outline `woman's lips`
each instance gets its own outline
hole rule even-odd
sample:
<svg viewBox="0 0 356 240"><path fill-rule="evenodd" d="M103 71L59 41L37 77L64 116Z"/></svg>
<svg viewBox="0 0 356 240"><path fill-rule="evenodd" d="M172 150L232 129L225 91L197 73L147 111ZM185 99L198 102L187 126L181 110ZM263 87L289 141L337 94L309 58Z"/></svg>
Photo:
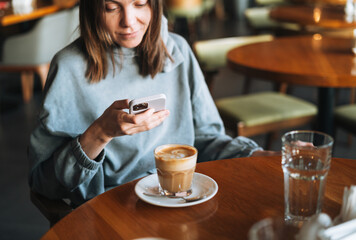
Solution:
<svg viewBox="0 0 356 240"><path fill-rule="evenodd" d="M120 33L119 35L124 38L127 39L133 38L137 36L138 32L136 31L137 32L127 33Z"/></svg>

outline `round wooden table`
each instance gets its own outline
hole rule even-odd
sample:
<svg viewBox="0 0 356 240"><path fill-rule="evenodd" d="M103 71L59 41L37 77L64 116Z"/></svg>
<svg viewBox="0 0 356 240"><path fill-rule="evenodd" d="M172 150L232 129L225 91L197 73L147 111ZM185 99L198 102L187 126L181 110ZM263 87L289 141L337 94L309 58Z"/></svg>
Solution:
<svg viewBox="0 0 356 240"><path fill-rule="evenodd" d="M356 27L356 22L348 22L345 16L344 6L330 5L315 6L305 5L297 5L295 6L278 6L271 9L269 16L274 20L282 22L296 23L301 25L302 27L311 26L315 26L325 28L335 28L333 29L342 28L352 28Z"/></svg>
<svg viewBox="0 0 356 240"><path fill-rule="evenodd" d="M169 239L246 239L249 228L256 222L266 217L283 216L284 203L283 196L283 177L280 155L271 157L255 157L223 160L201 163L197 165L196 171L209 176L215 180L219 187L218 193L209 201L193 206L181 208L168 208L151 205L139 199L136 195L134 189L137 180L112 189L80 206L60 221L45 234L42 239L132 239L148 237L157 237ZM334 218L340 212L344 187L356 183L356 160L340 159L333 159L327 181L323 211Z"/></svg>
<svg viewBox="0 0 356 240"><path fill-rule="evenodd" d="M228 52L227 56L228 62L228 66L233 70L251 77L256 77L269 80L280 83L295 84L309 86L319 87L318 100L318 110L317 129L326 133L333 134L333 116L334 94L334 88L347 87L356 87L356 57L352 52L353 40L348 38L336 38L326 37L319 34L311 36L300 36L277 38L272 41L247 45L235 48Z"/></svg>

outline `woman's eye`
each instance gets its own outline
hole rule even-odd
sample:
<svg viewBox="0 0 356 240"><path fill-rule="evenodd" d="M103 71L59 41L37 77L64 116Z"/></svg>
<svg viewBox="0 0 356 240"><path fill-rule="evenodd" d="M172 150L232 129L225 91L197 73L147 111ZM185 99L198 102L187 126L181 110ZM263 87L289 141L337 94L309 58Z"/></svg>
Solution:
<svg viewBox="0 0 356 240"><path fill-rule="evenodd" d="M119 9L119 6L117 4L109 3L105 5L105 6L107 12L111 12L115 11Z"/></svg>
<svg viewBox="0 0 356 240"><path fill-rule="evenodd" d="M139 1L135 2L135 5L139 7L142 7L147 5L148 3L148 1L147 0L145 1Z"/></svg>

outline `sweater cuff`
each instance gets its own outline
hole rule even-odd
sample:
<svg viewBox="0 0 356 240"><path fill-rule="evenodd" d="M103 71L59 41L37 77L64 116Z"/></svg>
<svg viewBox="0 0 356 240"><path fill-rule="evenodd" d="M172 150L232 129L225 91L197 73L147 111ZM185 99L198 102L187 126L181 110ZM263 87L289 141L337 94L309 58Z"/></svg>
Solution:
<svg viewBox="0 0 356 240"><path fill-rule="evenodd" d="M95 160L90 159L83 150L80 144L79 140L79 136L74 139L73 140L71 144L72 150L74 155L77 160L78 164L82 166L84 168L86 168L90 170L95 170L101 166L104 160L105 156L105 149L103 149Z"/></svg>

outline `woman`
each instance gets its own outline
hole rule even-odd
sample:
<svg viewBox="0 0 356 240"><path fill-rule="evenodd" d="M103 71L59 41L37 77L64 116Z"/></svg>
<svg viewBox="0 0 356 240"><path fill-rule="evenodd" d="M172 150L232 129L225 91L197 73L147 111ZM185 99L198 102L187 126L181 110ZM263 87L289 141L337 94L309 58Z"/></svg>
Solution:
<svg viewBox="0 0 356 240"><path fill-rule="evenodd" d="M182 37L168 32L166 19L162 15L162 0L80 0L80 27L81 37L57 54L53 59L48 76L43 106L38 127L32 133L30 143L30 185L33 190L50 198L69 198L75 206L98 195L111 188L154 172L155 168L153 153L154 148L161 144L176 143L194 145L199 151L198 161L207 161L226 158L250 156L254 152L262 150L256 143L249 139L241 137L232 139L224 133L223 125L206 85L200 68L189 46ZM129 99L143 97L163 93L167 96L167 110L156 112L152 109L136 115L127 113Z"/></svg>

